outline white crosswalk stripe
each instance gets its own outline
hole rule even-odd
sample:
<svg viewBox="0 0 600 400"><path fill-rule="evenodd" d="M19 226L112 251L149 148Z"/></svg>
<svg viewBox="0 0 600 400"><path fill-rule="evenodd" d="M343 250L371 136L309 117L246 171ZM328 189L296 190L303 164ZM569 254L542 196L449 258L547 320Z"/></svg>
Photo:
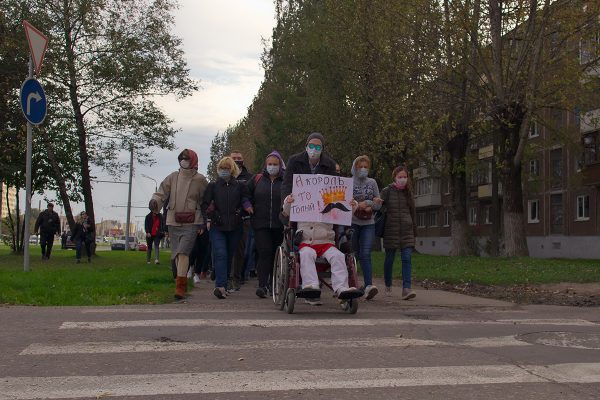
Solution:
<svg viewBox="0 0 600 400"><path fill-rule="evenodd" d="M110 396L140 396L182 394L222 393L327 389L372 388L410 387L444 385L448 386L523 383L600 383L600 363L540 365L490 365L394 368L334 369L259 371L245 371L202 373L90 376L40 377L5 377L0 380L0 400L17 399L94 397L99 398Z"/></svg>
<svg viewBox="0 0 600 400"><path fill-rule="evenodd" d="M412 325L448 326L457 325L539 325L562 326L599 326L598 324L586 320L576 319L519 319L472 321L441 320L425 319L300 319L278 320L252 319L151 319L147 320L101 321L71 321L63 322L59 329L85 329L94 330L141 327L165 327L169 326L176 327L249 327L271 328L290 327L324 327L347 326Z"/></svg>

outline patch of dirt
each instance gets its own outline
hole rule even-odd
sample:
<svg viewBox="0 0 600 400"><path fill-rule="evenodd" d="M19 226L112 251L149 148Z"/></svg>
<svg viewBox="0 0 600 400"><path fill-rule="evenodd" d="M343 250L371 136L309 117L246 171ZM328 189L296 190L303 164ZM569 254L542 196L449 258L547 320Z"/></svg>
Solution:
<svg viewBox="0 0 600 400"><path fill-rule="evenodd" d="M499 300L509 301L520 304L536 304L559 305L586 307L600 306L600 283L566 283L531 285L519 285L497 286L485 285L470 283L453 284L446 282L441 282L426 280L418 283L425 289L433 289L444 290L473 296L498 299Z"/></svg>

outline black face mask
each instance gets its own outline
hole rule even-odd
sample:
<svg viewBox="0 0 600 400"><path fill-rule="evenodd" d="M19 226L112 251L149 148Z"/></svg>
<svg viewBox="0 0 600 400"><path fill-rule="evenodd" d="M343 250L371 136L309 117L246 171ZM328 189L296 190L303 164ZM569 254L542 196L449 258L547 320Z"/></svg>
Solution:
<svg viewBox="0 0 600 400"><path fill-rule="evenodd" d="M244 161L242 160L236 160L235 163L236 163L239 168L240 166L240 168L244 166Z"/></svg>

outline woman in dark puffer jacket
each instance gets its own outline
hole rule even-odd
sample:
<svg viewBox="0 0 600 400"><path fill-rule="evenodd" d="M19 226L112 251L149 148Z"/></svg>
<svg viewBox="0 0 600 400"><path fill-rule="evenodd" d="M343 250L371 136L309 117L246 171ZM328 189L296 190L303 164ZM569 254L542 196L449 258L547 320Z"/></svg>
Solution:
<svg viewBox="0 0 600 400"><path fill-rule="evenodd" d="M251 221L254 232L258 257L258 276L259 284L255 294L261 298L267 297L267 289L270 284L271 274L276 251L283 239L283 225L278 218L281 208L281 188L284 171L284 163L278 151L273 151L266 158L263 172L258 174L248 181L249 192L254 211Z"/></svg>

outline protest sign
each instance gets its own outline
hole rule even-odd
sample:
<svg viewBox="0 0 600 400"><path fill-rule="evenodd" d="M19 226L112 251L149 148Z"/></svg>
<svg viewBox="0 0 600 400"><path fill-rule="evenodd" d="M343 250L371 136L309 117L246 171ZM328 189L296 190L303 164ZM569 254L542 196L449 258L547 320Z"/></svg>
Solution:
<svg viewBox="0 0 600 400"><path fill-rule="evenodd" d="M353 194L353 182L352 178L317 174L293 174L293 188L292 193L294 197L294 201L291 205L291 212L290 217L291 221L300 222L321 222L347 226L351 225L352 217L352 208L350 204Z"/></svg>

